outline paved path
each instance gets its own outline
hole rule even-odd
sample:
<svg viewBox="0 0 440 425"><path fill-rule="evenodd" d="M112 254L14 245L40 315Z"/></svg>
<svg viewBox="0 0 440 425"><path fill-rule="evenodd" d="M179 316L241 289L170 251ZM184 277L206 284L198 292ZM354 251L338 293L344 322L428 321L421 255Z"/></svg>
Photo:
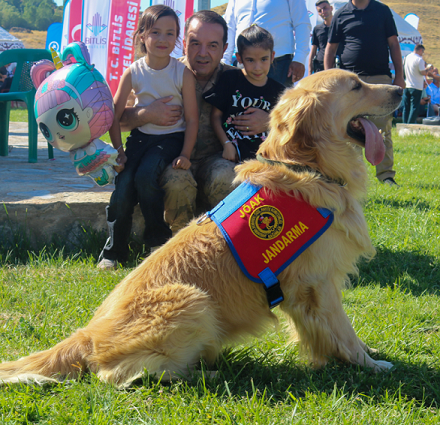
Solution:
<svg viewBox="0 0 440 425"><path fill-rule="evenodd" d="M115 185L109 185L102 188L97 186L89 177L78 176L69 158L70 154L54 149L54 160L48 160L47 143L42 135L38 135L38 163L28 163L28 144L27 123L10 123L10 130L8 143L10 151L7 157L0 156L0 202L27 203L45 203L59 201L69 202L77 200L78 198L107 203Z"/></svg>
<svg viewBox="0 0 440 425"><path fill-rule="evenodd" d="M425 132L429 132L435 136L440 138L440 126L438 125L433 125L413 124L397 124L397 130L401 136L407 133L411 134L412 133L416 134Z"/></svg>
<svg viewBox="0 0 440 425"><path fill-rule="evenodd" d="M109 201L114 185L99 187L87 176L78 176L69 158L70 154L54 149L54 160L48 160L47 142L40 133L38 139L38 163L28 163L28 142L27 123L10 123L9 144L10 151L7 157L0 156L0 202L4 205L0 205L0 237L11 237L16 226L25 226L33 240L49 240L53 234L69 239L74 234L81 231L81 226L89 226L99 231L107 231L105 208ZM136 208L134 219L134 230L139 232L142 221L142 217Z"/></svg>

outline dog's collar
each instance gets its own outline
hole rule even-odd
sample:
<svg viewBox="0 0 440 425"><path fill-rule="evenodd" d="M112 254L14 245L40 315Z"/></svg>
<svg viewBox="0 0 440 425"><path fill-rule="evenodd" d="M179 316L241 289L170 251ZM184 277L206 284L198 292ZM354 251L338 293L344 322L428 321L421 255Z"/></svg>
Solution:
<svg viewBox="0 0 440 425"><path fill-rule="evenodd" d="M333 179L326 176L319 171L308 166L296 164L291 164L280 161L277 161L264 158L261 154L257 154L256 158L259 162L271 165L282 165L293 171L298 172L304 172L313 173L318 175L323 178L328 182L337 184L342 187L346 186L347 183L340 179Z"/></svg>

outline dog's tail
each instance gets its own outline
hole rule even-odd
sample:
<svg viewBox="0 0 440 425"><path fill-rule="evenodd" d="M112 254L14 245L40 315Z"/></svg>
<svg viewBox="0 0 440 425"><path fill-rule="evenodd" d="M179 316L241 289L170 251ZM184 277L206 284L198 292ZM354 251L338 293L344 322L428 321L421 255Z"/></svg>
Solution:
<svg viewBox="0 0 440 425"><path fill-rule="evenodd" d="M81 372L87 368L87 358L91 351L91 340L85 334L84 330L79 330L70 337L48 350L32 354L19 360L0 364L0 383L15 383L19 382L28 383L33 382L42 383L50 381L59 381L65 378L76 378Z"/></svg>

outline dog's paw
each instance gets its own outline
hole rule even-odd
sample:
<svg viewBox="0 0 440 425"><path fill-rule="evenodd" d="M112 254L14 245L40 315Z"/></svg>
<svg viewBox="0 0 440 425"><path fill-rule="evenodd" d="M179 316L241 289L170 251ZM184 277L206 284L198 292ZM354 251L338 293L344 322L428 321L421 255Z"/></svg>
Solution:
<svg viewBox="0 0 440 425"><path fill-rule="evenodd" d="M385 372L388 370L392 369L394 366L391 362L389 362L382 360L375 360L374 362L374 366L373 368L376 373L381 372Z"/></svg>

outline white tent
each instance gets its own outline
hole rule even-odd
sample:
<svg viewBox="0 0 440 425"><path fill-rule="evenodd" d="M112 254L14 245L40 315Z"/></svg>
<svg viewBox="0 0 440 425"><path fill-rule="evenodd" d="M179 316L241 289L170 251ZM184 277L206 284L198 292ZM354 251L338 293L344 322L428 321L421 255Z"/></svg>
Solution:
<svg viewBox="0 0 440 425"><path fill-rule="evenodd" d="M12 35L1 27L0 28L0 52L5 51L3 50L18 49L23 49L24 47L23 43L17 38Z"/></svg>

